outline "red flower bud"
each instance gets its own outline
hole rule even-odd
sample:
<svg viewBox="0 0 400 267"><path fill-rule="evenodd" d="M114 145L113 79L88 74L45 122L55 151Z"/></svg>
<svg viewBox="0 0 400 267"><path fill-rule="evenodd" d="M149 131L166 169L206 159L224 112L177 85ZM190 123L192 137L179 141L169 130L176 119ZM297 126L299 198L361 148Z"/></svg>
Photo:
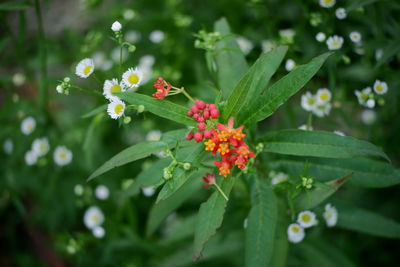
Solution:
<svg viewBox="0 0 400 267"><path fill-rule="evenodd" d="M215 119L217 119L218 118L220 114L218 110L216 109L212 109L210 113L211 113L211 117Z"/></svg>
<svg viewBox="0 0 400 267"><path fill-rule="evenodd" d="M186 135L186 140L192 140L194 136L194 133L193 132L189 132L187 136Z"/></svg>
<svg viewBox="0 0 400 267"><path fill-rule="evenodd" d="M202 122L198 124L197 127L199 131L204 131L206 128L206 124L203 122Z"/></svg>
<svg viewBox="0 0 400 267"><path fill-rule="evenodd" d="M195 133L194 135L194 139L197 141L195 142L201 142L203 139L203 134L198 132L199 133Z"/></svg>
<svg viewBox="0 0 400 267"><path fill-rule="evenodd" d="M203 116L205 120L208 120L210 117L210 112L207 110L206 109L203 113Z"/></svg>
<svg viewBox="0 0 400 267"><path fill-rule="evenodd" d="M212 133L210 131L206 130L204 132L204 138L209 139L212 137Z"/></svg>
<svg viewBox="0 0 400 267"><path fill-rule="evenodd" d="M187 116L192 117L193 115L193 113L190 109L187 113Z"/></svg>
<svg viewBox="0 0 400 267"><path fill-rule="evenodd" d="M194 113L198 113L199 112L199 108L195 105L194 104L191 108L191 111Z"/></svg>
<svg viewBox="0 0 400 267"><path fill-rule="evenodd" d="M206 107L205 101L204 103L202 100L197 100L195 101L198 108L202 110Z"/></svg>
<svg viewBox="0 0 400 267"><path fill-rule="evenodd" d="M209 108L210 112L212 110L217 110L216 106L213 104L209 104Z"/></svg>
<svg viewBox="0 0 400 267"><path fill-rule="evenodd" d="M195 121L200 122L204 122L205 121L204 117L199 116L197 120Z"/></svg>

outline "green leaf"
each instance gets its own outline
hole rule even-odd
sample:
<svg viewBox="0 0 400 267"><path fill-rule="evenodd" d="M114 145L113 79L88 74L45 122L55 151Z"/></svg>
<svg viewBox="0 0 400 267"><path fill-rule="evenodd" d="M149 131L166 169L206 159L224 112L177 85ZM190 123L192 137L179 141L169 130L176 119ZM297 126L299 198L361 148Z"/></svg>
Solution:
<svg viewBox="0 0 400 267"><path fill-rule="evenodd" d="M293 95L298 91L314 76L331 53L325 53L313 59L307 64L298 66L282 78L276 82L259 97L257 97L253 104L246 110L243 110L239 115L238 123L240 124L251 125L266 118L272 114Z"/></svg>
<svg viewBox="0 0 400 267"><path fill-rule="evenodd" d="M188 171L184 170L180 167L176 167L173 173L173 177L169 179L164 185L157 198L157 202L161 200L169 197L175 193L188 179L193 179L196 177L201 177L205 174L207 170L203 168L199 170L194 169L195 165L198 165L201 160L207 155L207 151L204 151L204 144L197 144L190 147L184 148L179 150L177 154L177 160L181 162L186 162L191 163L193 169Z"/></svg>
<svg viewBox="0 0 400 267"><path fill-rule="evenodd" d="M392 219L383 216L372 211L367 210L356 207L350 204L343 201L336 200L332 202L336 208L338 212L338 218L337 227L364 233L376 236L389 238L393 238L400 239L400 224Z"/></svg>
<svg viewBox="0 0 400 267"><path fill-rule="evenodd" d="M11 0L13 1L9 1L2 3L0 3L0 11L17 11L26 9L32 7L33 5L31 2L27 1L19 1Z"/></svg>
<svg viewBox="0 0 400 267"><path fill-rule="evenodd" d="M194 214L183 218L179 218L173 222L168 227L165 232L166 232L165 236L157 243L160 245L169 245L188 238L192 236L193 237L196 220L196 214ZM191 255L191 250L186 256ZM191 257L190 256L187 258L191 259Z"/></svg>
<svg viewBox="0 0 400 267"><path fill-rule="evenodd" d="M217 50L215 55L217 68L218 85L222 92L223 99L227 99L233 89L239 80L246 72L248 68L247 63L243 54L238 44L233 36L228 37L231 33L230 28L226 19L222 18L216 22L214 26L214 31L220 33L224 38L216 43L216 48Z"/></svg>
<svg viewBox="0 0 400 267"><path fill-rule="evenodd" d="M197 191L201 189L202 179L190 179L181 187L176 191L174 195L173 195L167 199L159 201L158 203L154 204L150 211L149 216L147 223L146 232L147 236L151 235L155 231L168 215L179 207L183 203L189 198Z"/></svg>
<svg viewBox="0 0 400 267"><path fill-rule="evenodd" d="M136 105L142 105L145 107L145 111L148 111L156 115L176 122L182 124L189 126L195 126L196 122L191 118L187 116L188 108L171 102L166 100L161 100L145 95L133 92L123 92L121 93L115 93L115 95L119 97L123 100L131 104Z"/></svg>
<svg viewBox="0 0 400 267"><path fill-rule="evenodd" d="M302 171L304 166L304 162L308 161L308 174L317 180L322 182L336 179L338 177L342 177L350 173L354 173L352 177L346 184L349 185L364 187L377 188L392 186L400 183L400 171L395 169L393 166L387 163L364 158L334 159L312 158L307 158L291 157L289 158L270 162L272 168L283 168L285 171L298 176Z"/></svg>
<svg viewBox="0 0 400 267"><path fill-rule="evenodd" d="M254 176L252 188L252 206L248 218L248 226L246 230L245 264L245 266L269 266L273 253L275 230L277 222L277 199L271 187L266 180Z"/></svg>
<svg viewBox="0 0 400 267"><path fill-rule="evenodd" d="M114 168L146 157L151 155L151 154L160 152L175 147L179 141L183 139L183 135L188 131L182 128L181 130L177 130L168 132L163 135L160 141L146 141L132 146L123 150L106 162L90 175L91 176L87 179L90 180Z"/></svg>
<svg viewBox="0 0 400 267"><path fill-rule="evenodd" d="M88 118L96 115L102 112L105 112L107 109L107 104L105 104L100 106L95 108L96 109L91 110L80 117L83 118Z"/></svg>
<svg viewBox="0 0 400 267"><path fill-rule="evenodd" d="M122 151L116 155L106 162L90 175L91 176L87 179L90 180L114 168L146 157L151 155L151 154L159 152L168 149L166 142L156 141L145 141L138 144L132 146Z"/></svg>
<svg viewBox="0 0 400 267"><path fill-rule="evenodd" d="M287 46L281 46L266 54L262 54L254 64L240 80L233 91L231 93L227 101L227 104L223 111L222 117L225 122L230 116L236 116L236 114L240 113L241 108L251 106L256 97L266 88L270 80L270 79L277 69L282 61L287 51Z"/></svg>
<svg viewBox="0 0 400 267"><path fill-rule="evenodd" d="M338 158L369 157L381 157L390 161L385 153L379 148L370 143L347 136L341 136L331 132L317 131L307 131L295 129L271 131L258 141L264 142L264 151L282 154L301 156L310 156L317 157Z"/></svg>
<svg viewBox="0 0 400 267"><path fill-rule="evenodd" d="M223 219L227 202L223 196L216 190L207 201L201 204L197 218L197 221L195 229L194 248L194 254L193 259L198 260L202 256L202 252L205 244L216 232L217 229L221 226ZM221 188L225 194L229 197L229 195L234 183L234 177L230 177L226 178L223 178Z"/></svg>
<svg viewBox="0 0 400 267"><path fill-rule="evenodd" d="M273 254L269 266L282 267L286 266L287 257L289 248L289 242L287 236L287 228L290 223L289 217L286 212L288 208L285 200L281 198L277 198L278 213L277 218L277 223L274 237Z"/></svg>
<svg viewBox="0 0 400 267"><path fill-rule="evenodd" d="M325 200L337 191L353 174L350 174L338 179L321 184L317 183L311 191L309 190L297 197L297 198L294 202L298 211L300 211L314 208Z"/></svg>

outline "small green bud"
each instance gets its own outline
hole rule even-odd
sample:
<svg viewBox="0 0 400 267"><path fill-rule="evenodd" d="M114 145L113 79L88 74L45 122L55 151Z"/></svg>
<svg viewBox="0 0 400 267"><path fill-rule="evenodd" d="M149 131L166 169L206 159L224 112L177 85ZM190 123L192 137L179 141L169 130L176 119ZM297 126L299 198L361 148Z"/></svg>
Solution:
<svg viewBox="0 0 400 267"><path fill-rule="evenodd" d="M378 105L382 106L385 105L385 100L383 98L379 98L378 101Z"/></svg>
<svg viewBox="0 0 400 267"><path fill-rule="evenodd" d="M68 77L66 77L62 80L66 83L69 83L70 82L70 78Z"/></svg>
<svg viewBox="0 0 400 267"><path fill-rule="evenodd" d="M191 164L187 162L183 164L183 168L186 170L189 170L191 168Z"/></svg>
<svg viewBox="0 0 400 267"><path fill-rule="evenodd" d="M139 105L137 109L138 113L140 113L144 112L145 108L145 106L143 105Z"/></svg>
<svg viewBox="0 0 400 267"><path fill-rule="evenodd" d="M131 45L131 43L128 48L128 51L132 53L133 52L136 50L136 46L135 45Z"/></svg>
<svg viewBox="0 0 400 267"><path fill-rule="evenodd" d="M129 116L125 116L123 120L124 125L125 124L129 124L131 121L131 117Z"/></svg>

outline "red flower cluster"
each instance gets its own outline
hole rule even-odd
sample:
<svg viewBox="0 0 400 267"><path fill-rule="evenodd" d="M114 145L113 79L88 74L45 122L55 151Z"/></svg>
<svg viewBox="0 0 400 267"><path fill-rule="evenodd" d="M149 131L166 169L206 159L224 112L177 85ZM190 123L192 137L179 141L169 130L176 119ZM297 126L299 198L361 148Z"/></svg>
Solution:
<svg viewBox="0 0 400 267"><path fill-rule="evenodd" d="M192 130L186 137L187 140L190 140L194 138L197 142L201 142L205 138L207 139L211 137L211 131L207 130L207 121L213 119L217 119L221 115L214 104L207 104L200 100L196 100L195 103L188 112L187 115L193 119L198 122L197 127L199 132L195 133Z"/></svg>
<svg viewBox="0 0 400 267"><path fill-rule="evenodd" d="M152 96L158 99L162 99L166 97L171 89L172 87L172 85L171 84L166 82L162 77L158 77L160 78L157 78L155 84L154 82L154 86L157 90L156 92L152 94Z"/></svg>
<svg viewBox="0 0 400 267"><path fill-rule="evenodd" d="M234 118L232 117L228 120L228 125L218 124L214 125L212 120L207 127L206 122L211 119L217 119L220 113L213 104L207 104L200 100L196 100L196 102L187 113L188 117L193 117L198 123L196 128L200 131L195 134L192 130L185 139L189 140L194 139L198 142L208 139L204 143L206 151L210 151L214 155L218 154L222 157L221 161L214 161L214 163L219 169L219 174L225 177L230 174L231 170L235 165L241 169L245 168L250 157L255 157L255 154L249 150L249 146L243 141L246 135L242 133L244 126L234 129ZM208 183L209 180L202 179Z"/></svg>

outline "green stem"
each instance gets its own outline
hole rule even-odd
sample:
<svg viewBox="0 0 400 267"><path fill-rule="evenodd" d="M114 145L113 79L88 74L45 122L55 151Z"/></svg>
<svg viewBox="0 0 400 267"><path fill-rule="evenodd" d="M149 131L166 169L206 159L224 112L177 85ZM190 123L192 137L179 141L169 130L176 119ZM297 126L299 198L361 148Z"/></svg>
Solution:
<svg viewBox="0 0 400 267"><path fill-rule="evenodd" d="M288 193L287 196L287 198L289 206L291 213L291 217L292 221L295 220L295 210L293 202L291 196L292 195Z"/></svg>
<svg viewBox="0 0 400 267"><path fill-rule="evenodd" d="M103 86L102 82L100 80L96 75L94 72L92 75L93 77L96 81L97 83L98 81L99 85Z"/></svg>
<svg viewBox="0 0 400 267"><path fill-rule="evenodd" d="M121 78L122 74L122 55L123 45L124 44L120 45L120 53L119 68L119 75Z"/></svg>
<svg viewBox="0 0 400 267"><path fill-rule="evenodd" d="M229 199L228 198L222 190L218 185L218 184L215 183L214 185L219 192L224 198L227 202Z"/></svg>
<svg viewBox="0 0 400 267"><path fill-rule="evenodd" d="M312 124L312 114L313 113L309 112L308 120L307 121L306 128L307 130L311 130Z"/></svg>
<svg viewBox="0 0 400 267"><path fill-rule="evenodd" d="M40 2L39 0L35 0L35 9L37 20L39 32L39 47L40 67L40 71L39 94L39 103L41 110L45 110L46 106L47 92L48 83L47 72L47 56L46 41L44 29L43 24L42 14L41 11Z"/></svg>
<svg viewBox="0 0 400 267"><path fill-rule="evenodd" d="M194 103L195 102L193 98L187 93L183 87L182 86L181 91L188 99Z"/></svg>
<svg viewBox="0 0 400 267"><path fill-rule="evenodd" d="M98 97L103 98L102 94L100 92L94 91L93 91L86 89L73 85L72 84L70 88L73 88L78 90L84 93Z"/></svg>

